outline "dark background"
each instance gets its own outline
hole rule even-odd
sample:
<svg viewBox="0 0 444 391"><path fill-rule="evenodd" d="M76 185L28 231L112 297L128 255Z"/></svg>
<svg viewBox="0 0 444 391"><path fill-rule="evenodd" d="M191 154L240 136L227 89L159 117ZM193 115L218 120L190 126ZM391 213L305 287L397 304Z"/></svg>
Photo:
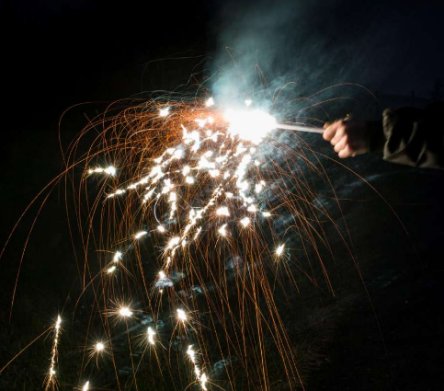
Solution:
<svg viewBox="0 0 444 391"><path fill-rule="evenodd" d="M441 83L444 73L443 6L441 2L377 1L227 2L215 1L164 2L54 1L1 0L0 5L0 25L2 44L0 49L1 105L1 244L5 241L17 218L41 188L60 172L62 166L57 137L59 129L65 144L83 127L88 116L101 111L106 103L117 99L141 96L145 91L174 89L196 73L196 84L227 63L225 46L233 47L242 64L242 37L254 36L259 49L273 47L268 56L254 58L265 70L269 79L277 83L296 77L303 93L312 93L338 81L364 84L377 94L381 108L388 103L423 105L432 100L442 98ZM442 270L442 177L438 171L394 167L381 162L378 157L361 158L352 168L371 180L395 206L412 233L408 239L397 233L394 245L384 236L385 217L374 218L363 232L362 218L371 210L376 215L385 208L376 202L366 211L360 206L351 207L350 220L355 229L357 251L366 261L379 265L379 273L370 268L369 276L375 277L375 303L380 305L380 314L388 328L389 356L381 354L380 365L372 352L372 340L366 339L366 320L372 316L356 307L341 317L341 327L324 361L315 367L318 373L311 389L358 389L439 390L443 380L439 370L442 357ZM20 276L12 323L8 321L11 295L22 249L37 206L22 222L1 262L1 324L2 330L1 365L47 324L63 306L75 272L74 257L64 218L63 192L56 188L35 228ZM13 369L15 384L7 377L6 389L18 389L24 376L41 378L43 368L31 348ZM360 187L350 178L333 169L332 174L347 197L360 192ZM350 352L354 345L364 341L363 354L355 360ZM262 21L268 26L276 24L271 45L267 40L268 32L261 29ZM371 235L377 235L380 248L370 258ZM322 152L330 153L328 146L312 138L313 145ZM83 104L69 111L59 128L59 119L64 111L76 104ZM403 251L412 240L417 245L415 251ZM360 329L359 338L351 337L354 328ZM406 302L415 304L405 310ZM250 72L248 59L245 72ZM286 10L291 10L282 22Z"/></svg>

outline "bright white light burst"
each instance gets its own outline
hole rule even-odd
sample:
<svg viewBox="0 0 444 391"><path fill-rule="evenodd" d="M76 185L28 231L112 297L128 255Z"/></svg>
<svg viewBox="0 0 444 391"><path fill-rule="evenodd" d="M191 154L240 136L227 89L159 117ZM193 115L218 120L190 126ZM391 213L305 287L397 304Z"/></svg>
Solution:
<svg viewBox="0 0 444 391"><path fill-rule="evenodd" d="M241 139L253 142L253 143L257 144L272 130L276 128L277 122L273 116L266 112L258 109L250 110L236 110L230 109L225 112L225 119L229 122L228 131L232 136L237 136Z"/></svg>

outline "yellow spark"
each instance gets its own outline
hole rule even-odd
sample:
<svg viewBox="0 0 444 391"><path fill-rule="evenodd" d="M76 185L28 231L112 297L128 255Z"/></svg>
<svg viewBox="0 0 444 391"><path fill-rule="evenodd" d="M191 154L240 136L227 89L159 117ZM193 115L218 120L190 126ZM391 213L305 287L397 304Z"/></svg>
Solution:
<svg viewBox="0 0 444 391"><path fill-rule="evenodd" d="M157 229L160 233L164 233L166 232L166 228L162 225L160 225L162 224L158 225Z"/></svg>
<svg viewBox="0 0 444 391"><path fill-rule="evenodd" d="M83 385L82 390L83 391L88 391L89 389L89 385L90 385L89 381L85 381L87 382Z"/></svg>
<svg viewBox="0 0 444 391"><path fill-rule="evenodd" d="M271 213L267 211L263 211L265 212L262 212L263 217L267 217L266 218L271 216Z"/></svg>

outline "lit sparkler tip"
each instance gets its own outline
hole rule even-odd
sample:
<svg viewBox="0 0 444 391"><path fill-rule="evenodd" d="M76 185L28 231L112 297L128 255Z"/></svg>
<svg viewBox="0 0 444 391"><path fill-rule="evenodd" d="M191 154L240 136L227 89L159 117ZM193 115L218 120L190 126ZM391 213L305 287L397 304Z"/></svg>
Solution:
<svg viewBox="0 0 444 391"><path fill-rule="evenodd" d="M280 245L276 248L275 253L277 256L281 256L283 254L285 246L285 244L282 244Z"/></svg>
<svg viewBox="0 0 444 391"><path fill-rule="evenodd" d="M253 110L234 110L230 109L225 112L225 117L229 124L228 130L231 135L239 137L241 139L247 140L257 144L272 130L276 128L277 124L276 119L268 113L257 109Z"/></svg>
<svg viewBox="0 0 444 391"><path fill-rule="evenodd" d="M128 318L132 316L133 314L133 313L129 307L125 306L123 307L122 307L118 310L118 314L122 317L124 318Z"/></svg>
<svg viewBox="0 0 444 391"><path fill-rule="evenodd" d="M186 312L182 309L180 309L180 308L176 310L178 319L183 322L187 321L187 316Z"/></svg>

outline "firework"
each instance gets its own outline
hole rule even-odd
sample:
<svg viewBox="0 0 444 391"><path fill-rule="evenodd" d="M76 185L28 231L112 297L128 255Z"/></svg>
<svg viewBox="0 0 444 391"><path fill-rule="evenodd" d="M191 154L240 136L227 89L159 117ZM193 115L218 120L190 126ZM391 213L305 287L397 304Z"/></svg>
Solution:
<svg viewBox="0 0 444 391"><path fill-rule="evenodd" d="M269 283L270 276L284 288L287 281L293 281L294 276L278 277L277 265L283 266L290 257L290 246L278 220L291 212L293 224L311 238L315 229L305 216L307 203L294 183L290 186L296 193L281 194L287 159L268 152L270 137L276 129L320 132L318 128L281 124L268 112L254 108L253 100L246 100L246 108L222 110L211 97L202 103L192 104L151 102L124 112L113 118L80 161L85 165L78 191L85 190L87 202L77 204L76 217L80 222L85 211L88 217L87 229L82 232L86 243L94 243L100 251L85 261L83 297L92 297L90 320L85 330L86 356L78 362L81 379L90 378L80 388L86 391L93 386L119 389L147 387L156 366L166 386L175 379L186 387L190 383L202 390L212 389L212 383L221 388L270 390L269 365L278 367L290 386L302 385L292 347L273 297L277 288ZM55 384L60 321L56 325L47 388ZM99 184L96 197L91 201L91 189L87 190L85 184L92 179ZM225 362L223 376L214 369L217 362ZM269 364L271 354L279 356L279 363ZM94 331L103 338L90 338ZM295 178L297 185L303 183L303 179ZM145 345L141 351L141 335Z"/></svg>

